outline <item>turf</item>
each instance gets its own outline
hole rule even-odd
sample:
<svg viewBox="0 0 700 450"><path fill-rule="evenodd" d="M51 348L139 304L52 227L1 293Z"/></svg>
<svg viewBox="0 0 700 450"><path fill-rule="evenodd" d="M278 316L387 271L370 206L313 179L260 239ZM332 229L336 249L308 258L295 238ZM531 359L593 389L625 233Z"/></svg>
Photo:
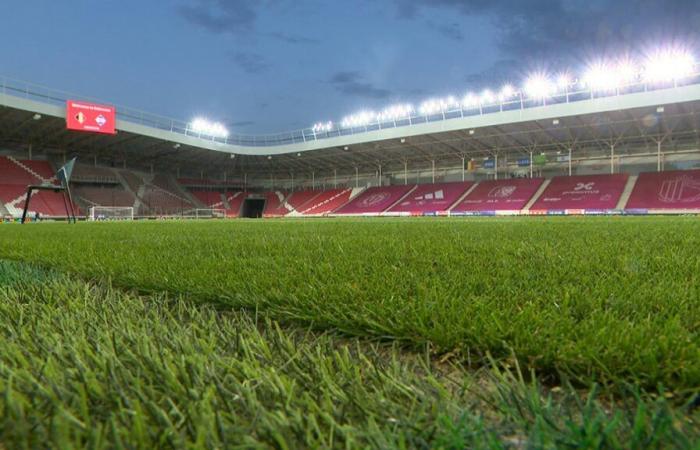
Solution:
<svg viewBox="0 0 700 450"><path fill-rule="evenodd" d="M90 283L23 264L0 262L0 447L5 448L440 448L691 448L700 439L699 416L686 406L674 406L663 396L654 397L631 390L625 402L613 402L596 394L596 389L581 393L565 386L548 391L535 381L525 382L519 370L485 369L469 372L387 344L281 325L262 312L222 311L212 305L196 305L191 299L160 294L143 297L113 288L108 282Z"/></svg>
<svg viewBox="0 0 700 450"><path fill-rule="evenodd" d="M700 385L700 221L695 218L520 218L497 220L357 220L115 223L45 224L0 227L0 257L37 263L97 279L110 279L116 286L186 295L193 300L262 311L280 321L339 331L351 335L400 341L417 350L427 346L438 355L449 354L466 363L483 363L487 352L497 359L515 354L523 366L549 378L559 379L563 376L586 385L592 382L611 384L630 382L649 390L661 387L687 393Z"/></svg>

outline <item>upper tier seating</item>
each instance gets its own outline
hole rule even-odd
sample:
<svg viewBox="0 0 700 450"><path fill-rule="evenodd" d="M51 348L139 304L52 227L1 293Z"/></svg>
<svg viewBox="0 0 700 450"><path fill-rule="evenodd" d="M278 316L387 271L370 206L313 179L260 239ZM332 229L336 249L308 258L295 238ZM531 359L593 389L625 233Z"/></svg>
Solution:
<svg viewBox="0 0 700 450"><path fill-rule="evenodd" d="M700 209L700 170L688 170L684 171L675 171L640 173L634 188L626 205L626 209L657 209L661 210L676 209L681 210Z"/></svg>
<svg viewBox="0 0 700 450"><path fill-rule="evenodd" d="M441 183L420 185L401 201L389 210L390 213L412 213L443 212L447 211L473 184L472 182L455 182L453 183Z"/></svg>
<svg viewBox="0 0 700 450"><path fill-rule="evenodd" d="M370 188L360 194L346 205L335 211L334 214L349 215L374 214L378 214L383 212L400 200L416 186L413 185L396 185L392 186L386 186Z"/></svg>
<svg viewBox="0 0 700 450"><path fill-rule="evenodd" d="M284 216L291 211L285 207L283 203L284 199L286 196L285 192L275 191L273 192L268 192L265 194L266 200L264 209L263 213L263 217L280 217Z"/></svg>
<svg viewBox="0 0 700 450"><path fill-rule="evenodd" d="M118 183L118 180L114 171L110 168L98 167L82 164L75 164L71 178L72 182L114 183Z"/></svg>
<svg viewBox="0 0 700 450"><path fill-rule="evenodd" d="M227 217L239 217L244 199L247 197L247 193L243 192L227 193L226 196L228 204L229 202L229 207L226 211Z"/></svg>
<svg viewBox="0 0 700 450"><path fill-rule="evenodd" d="M452 208L451 212L490 211L516 211L524 208L540 187L544 179L540 178L529 179L525 178L514 178L516 179L498 180L492 180L480 182L461 202Z"/></svg>
<svg viewBox="0 0 700 450"><path fill-rule="evenodd" d="M88 187L78 186L73 189L75 196L85 200L88 204L95 206L124 207L133 207L136 198L129 192L117 187Z"/></svg>
<svg viewBox="0 0 700 450"><path fill-rule="evenodd" d="M627 182L628 174L611 174L609 175L561 176L553 178L550 183L531 208L531 210L598 210L615 209Z"/></svg>
<svg viewBox="0 0 700 450"><path fill-rule="evenodd" d="M196 190L191 192L195 198L208 207L213 208L223 208L223 200L221 192L211 191L204 191Z"/></svg>
<svg viewBox="0 0 700 450"><path fill-rule="evenodd" d="M9 185L11 184L16 185L21 185L25 187L31 184L39 184L43 181L36 177L31 173L13 161L9 158L0 155L0 184ZM48 178L52 176L51 174Z"/></svg>
<svg viewBox="0 0 700 450"><path fill-rule="evenodd" d="M290 194L286 201L294 210L299 211L309 202L315 199L322 191L314 190L306 190L302 191L297 191Z"/></svg>
<svg viewBox="0 0 700 450"><path fill-rule="evenodd" d="M18 162L23 165L27 167L32 171L40 176L44 180L51 180L55 175L55 171L52 167L50 163L46 161L30 160L19 160Z"/></svg>
<svg viewBox="0 0 700 450"><path fill-rule="evenodd" d="M343 188L341 189L333 189L320 192L320 193L311 200L307 202L297 211L303 215L322 215L329 214L349 201L353 190L350 188Z"/></svg>

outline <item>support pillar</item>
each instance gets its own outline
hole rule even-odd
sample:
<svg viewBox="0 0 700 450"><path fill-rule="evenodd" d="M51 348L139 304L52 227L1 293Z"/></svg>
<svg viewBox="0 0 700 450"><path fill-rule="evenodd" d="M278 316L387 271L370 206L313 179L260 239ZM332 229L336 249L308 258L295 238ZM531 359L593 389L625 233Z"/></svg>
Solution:
<svg viewBox="0 0 700 450"><path fill-rule="evenodd" d="M435 184L435 160L433 160L431 161L432 165L432 184Z"/></svg>
<svg viewBox="0 0 700 450"><path fill-rule="evenodd" d="M657 143L657 172L660 172L662 169L662 164L661 147L661 143L660 139Z"/></svg>
<svg viewBox="0 0 700 450"><path fill-rule="evenodd" d="M569 154L568 161L568 173L570 177L572 174L572 148L569 148L568 150Z"/></svg>
<svg viewBox="0 0 700 450"><path fill-rule="evenodd" d="M533 168L534 170L533 163L533 153L531 150L530 155L530 161L529 159L530 165L530 178L533 178Z"/></svg>
<svg viewBox="0 0 700 450"><path fill-rule="evenodd" d="M404 161L404 184L406 185L408 184L407 169L407 161Z"/></svg>
<svg viewBox="0 0 700 450"><path fill-rule="evenodd" d="M462 175L462 182L466 181L465 180L465 157L462 157L462 171L461 169Z"/></svg>
<svg viewBox="0 0 700 450"><path fill-rule="evenodd" d="M315 190L315 173L316 172L312 171L312 190Z"/></svg>
<svg viewBox="0 0 700 450"><path fill-rule="evenodd" d="M33 159L33 145L31 142L28 147L28 158L29 160Z"/></svg>
<svg viewBox="0 0 700 450"><path fill-rule="evenodd" d="M355 169L356 177L356 188L359 188L359 169L356 165Z"/></svg>
<svg viewBox="0 0 700 450"><path fill-rule="evenodd" d="M611 147L610 164L610 173L613 174L614 174L614 144L611 144L610 149Z"/></svg>
<svg viewBox="0 0 700 450"><path fill-rule="evenodd" d="M334 189L338 188L337 187L337 169L334 168Z"/></svg>
<svg viewBox="0 0 700 450"><path fill-rule="evenodd" d="M497 180L498 180L498 154L495 155L494 166L494 179Z"/></svg>

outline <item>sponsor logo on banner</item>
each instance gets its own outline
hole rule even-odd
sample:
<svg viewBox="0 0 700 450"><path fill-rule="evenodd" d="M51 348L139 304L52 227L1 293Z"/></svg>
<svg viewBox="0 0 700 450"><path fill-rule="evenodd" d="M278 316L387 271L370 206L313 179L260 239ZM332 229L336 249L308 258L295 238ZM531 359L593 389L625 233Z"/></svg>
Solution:
<svg viewBox="0 0 700 450"><path fill-rule="evenodd" d="M566 215L566 211L564 210L547 210L546 214L549 215L558 215L556 216L562 215Z"/></svg>
<svg viewBox="0 0 700 450"><path fill-rule="evenodd" d="M391 196L388 192L379 192L370 195L365 198L360 202L359 206L366 208L374 206L379 204L383 202Z"/></svg>
<svg viewBox="0 0 700 450"><path fill-rule="evenodd" d="M490 169L495 167L495 160L485 160L484 162L483 160L482 166L483 168Z"/></svg>
<svg viewBox="0 0 700 450"><path fill-rule="evenodd" d="M116 112L114 106L94 104L87 102L68 100L66 103L66 127L70 130L82 131L106 134L116 134Z"/></svg>
<svg viewBox="0 0 700 450"><path fill-rule="evenodd" d="M700 180L693 179L692 176L684 175L675 178L663 181L659 192L658 197L661 202L673 204L678 203L690 203L700 200Z"/></svg>
<svg viewBox="0 0 700 450"><path fill-rule="evenodd" d="M581 209L568 209L564 211L568 215L581 215L585 214L585 210Z"/></svg>
<svg viewBox="0 0 700 450"><path fill-rule="evenodd" d="M529 209L529 215L545 215L547 214L547 210L535 210L531 209L530 211Z"/></svg>
<svg viewBox="0 0 700 450"><path fill-rule="evenodd" d="M521 158L517 160L517 165L520 167L526 167L530 165L530 159L528 158Z"/></svg>
<svg viewBox="0 0 700 450"><path fill-rule="evenodd" d="M497 187L493 189L488 193L488 197L493 198L497 198L502 199L510 197L516 190L516 186L509 185L507 186L503 186Z"/></svg>
<svg viewBox="0 0 700 450"><path fill-rule="evenodd" d="M557 162L565 162L569 161L569 156L567 155L558 155L556 159Z"/></svg>
<svg viewBox="0 0 700 450"><path fill-rule="evenodd" d="M623 211L623 214L628 215L647 215L649 210L645 209L627 209Z"/></svg>
<svg viewBox="0 0 700 450"><path fill-rule="evenodd" d="M483 216L496 216L496 211L482 211L478 212L478 215Z"/></svg>
<svg viewBox="0 0 700 450"><path fill-rule="evenodd" d="M585 212L586 215L604 215L608 214L608 211L607 210L595 209L586 209Z"/></svg>

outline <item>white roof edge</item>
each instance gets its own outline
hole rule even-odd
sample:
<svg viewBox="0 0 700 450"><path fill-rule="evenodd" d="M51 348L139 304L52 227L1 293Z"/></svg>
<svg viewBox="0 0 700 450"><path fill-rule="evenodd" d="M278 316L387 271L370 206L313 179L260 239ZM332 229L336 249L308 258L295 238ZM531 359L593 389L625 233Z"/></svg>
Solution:
<svg viewBox="0 0 700 450"><path fill-rule="evenodd" d="M477 115L384 129L299 143L264 147L231 145L205 140L175 132L151 127L122 120L117 120L116 128L123 131L190 146L219 152L258 156L277 155L361 144L370 142L444 132L474 129L484 127L551 119L621 110L656 106L700 100L700 85L689 85L679 87L591 99L558 104ZM0 93L0 105L8 107L65 119L65 107L54 105Z"/></svg>

